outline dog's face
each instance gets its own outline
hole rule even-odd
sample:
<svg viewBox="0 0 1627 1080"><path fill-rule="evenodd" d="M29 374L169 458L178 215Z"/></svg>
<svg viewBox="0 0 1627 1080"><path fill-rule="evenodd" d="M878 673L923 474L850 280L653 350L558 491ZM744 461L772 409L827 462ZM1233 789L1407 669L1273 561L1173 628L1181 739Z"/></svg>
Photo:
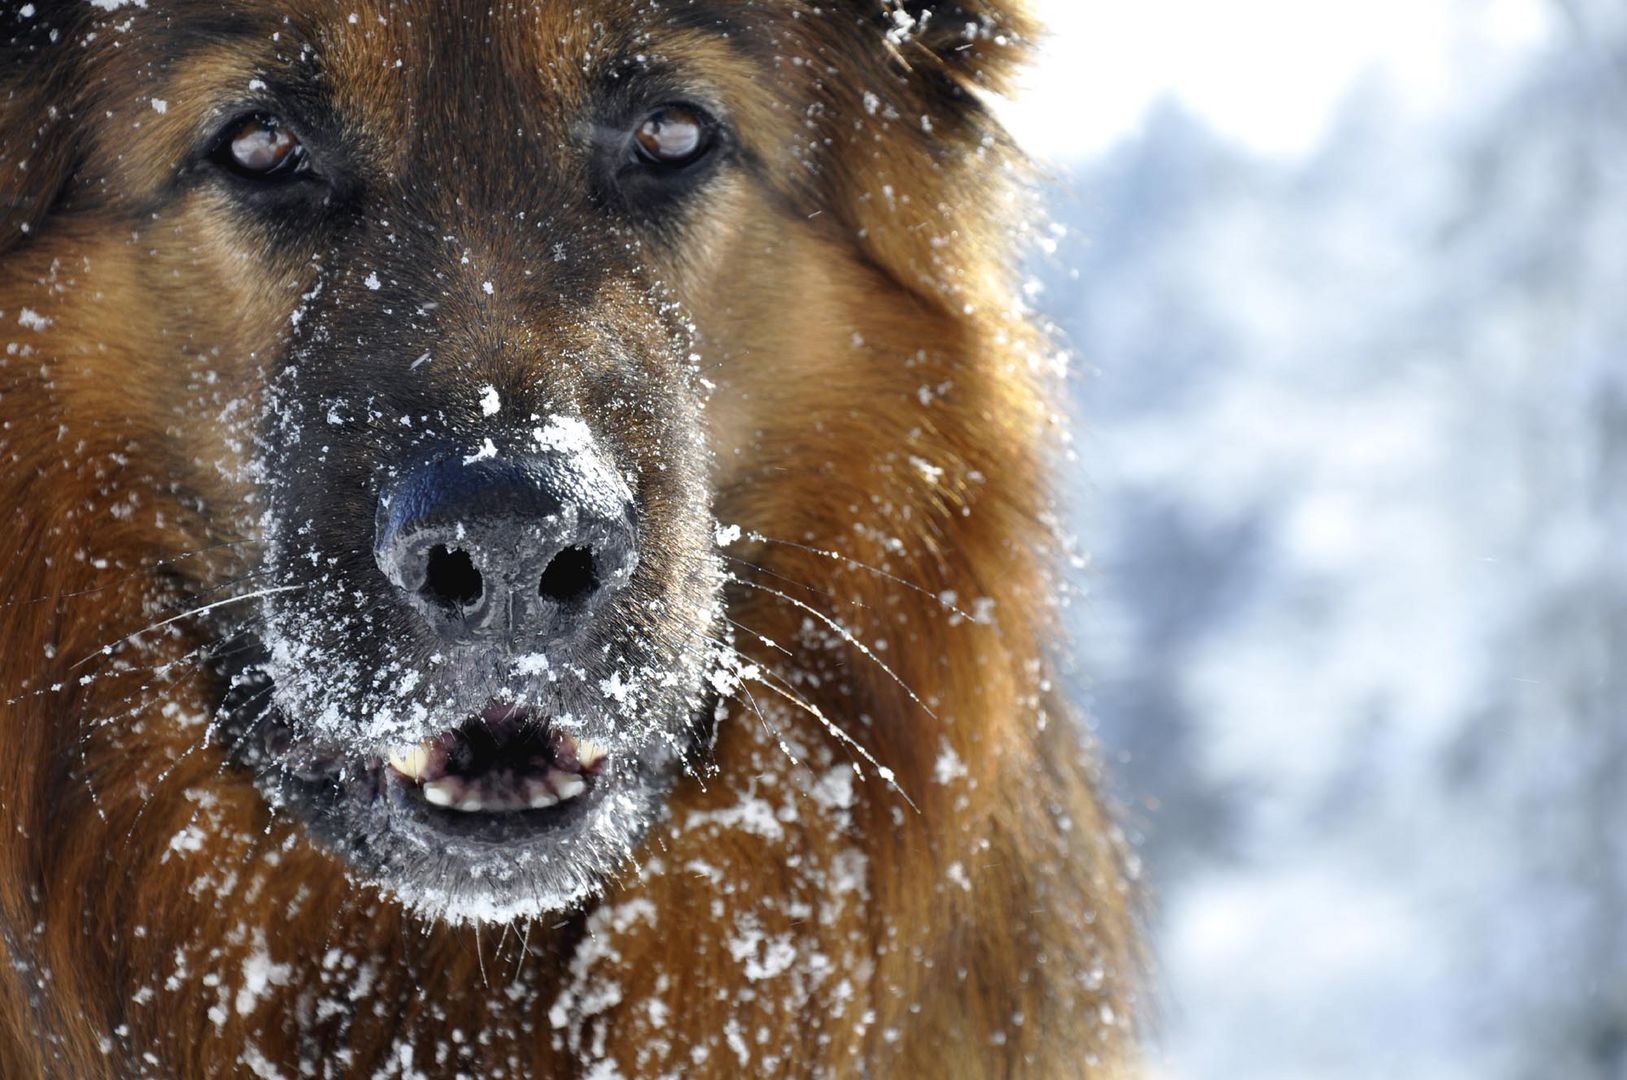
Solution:
<svg viewBox="0 0 1627 1080"><path fill-rule="evenodd" d="M746 187L730 82L741 77L727 41L628 4L620 25L605 26L555 6L393 5L359 14L344 5L258 12L168 68L179 81L164 111L192 135L155 231L174 225L273 296L278 333L256 352L260 401L241 416L253 436L229 467L258 520L264 614L235 652L224 733L273 801L298 815L361 874L434 913L492 918L571 905L623 865L707 734L721 622L693 298L718 286L706 264Z"/></svg>
<svg viewBox="0 0 1627 1080"><path fill-rule="evenodd" d="M125 440L147 465L146 490L118 503L162 534L174 596L216 616L214 732L270 803L297 816L358 875L431 916L496 919L567 907L602 887L660 815L674 784L704 761L716 704L739 672L725 614L716 515L788 521L874 496L780 483L803 457L852 452L841 432L865 433L896 402L873 395L878 349L906 367L927 362L916 331L889 330L892 309L924 312L922 293L956 302L949 251L970 240L941 224L928 193L948 145L976 157L972 99L943 70L913 71L908 50L936 13L940 44L917 59L945 66L1001 37L971 3L911 16L872 3L378 2L67 4L11 6L10 48L61 82L12 89L11 112L41 106L25 188L42 228L18 256L58 304L50 318L101 327L96 359L61 365L63 391L131 420ZM837 73L872 70L885 97ZM900 377L912 402L920 375Z"/></svg>
<svg viewBox="0 0 1627 1080"><path fill-rule="evenodd" d="M703 407L708 391L697 312L717 312L743 244L772 249L773 194L751 179L753 155L783 153L749 130L752 113L782 112L727 11L626 4L278 4L154 3L104 17L84 108L105 113L88 133L80 186L60 220L120 220L129 232L88 242L89 271L135 275L151 303L126 330L172 364L145 373L198 518L201 547L242 540L236 557L179 564L189 601L222 604L218 734L272 803L296 815L360 875L434 916L496 918L572 905L624 864L681 774L705 748L715 697L728 678L711 498L717 477Z"/></svg>

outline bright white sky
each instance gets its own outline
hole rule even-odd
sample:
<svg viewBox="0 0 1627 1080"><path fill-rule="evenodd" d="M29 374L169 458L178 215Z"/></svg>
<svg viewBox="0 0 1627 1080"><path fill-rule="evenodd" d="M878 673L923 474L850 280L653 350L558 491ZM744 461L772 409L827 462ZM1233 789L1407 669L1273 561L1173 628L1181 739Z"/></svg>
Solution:
<svg viewBox="0 0 1627 1080"><path fill-rule="evenodd" d="M1053 34L1024 96L1010 110L1007 121L1030 149L1056 162L1094 154L1135 129L1150 103L1172 95L1222 133L1266 154L1292 156L1313 149L1344 92L1356 78L1375 71L1387 79L1408 109L1427 110L1450 102L1456 83L1468 74L1467 53L1482 62L1489 56L1530 47L1550 32L1549 0L1035 0Z"/></svg>

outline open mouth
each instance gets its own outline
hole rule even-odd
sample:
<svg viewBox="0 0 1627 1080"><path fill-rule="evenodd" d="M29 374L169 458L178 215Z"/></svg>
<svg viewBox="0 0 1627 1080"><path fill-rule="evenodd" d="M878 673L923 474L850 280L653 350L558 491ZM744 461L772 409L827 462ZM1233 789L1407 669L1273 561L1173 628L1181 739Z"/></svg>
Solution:
<svg viewBox="0 0 1627 1080"><path fill-rule="evenodd" d="M571 909L604 888L626 867L688 765L688 754L700 752L717 713L714 687L641 701L637 715L604 711L598 695L552 684L529 690L499 685L471 688L475 707L442 704L444 730L419 740L423 727L381 741L350 739L302 718L320 698L277 699L279 686L301 692L338 683L296 669L281 680L272 654L253 636L241 636L213 662L223 691L215 721L218 737L273 806L298 818L318 845L346 862L356 881L377 887L417 914L437 920L496 923ZM624 727L598 744L583 729L583 724ZM366 715L371 701L342 698L354 713Z"/></svg>
<svg viewBox="0 0 1627 1080"><path fill-rule="evenodd" d="M541 714L521 706L493 704L458 727L414 745L393 748L387 755L387 766L409 794L430 807L451 814L500 815L547 811L581 798L592 789L608 760L606 749L552 728Z"/></svg>

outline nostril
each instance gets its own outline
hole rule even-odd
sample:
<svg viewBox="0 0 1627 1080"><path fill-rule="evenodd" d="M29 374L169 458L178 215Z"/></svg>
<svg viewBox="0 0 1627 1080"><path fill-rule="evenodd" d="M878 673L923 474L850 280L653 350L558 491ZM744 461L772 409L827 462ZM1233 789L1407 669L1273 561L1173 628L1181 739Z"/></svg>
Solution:
<svg viewBox="0 0 1627 1080"><path fill-rule="evenodd" d="M569 547L557 554L545 569L540 582L539 595L561 603L566 603L584 598L598 587L591 550L583 547Z"/></svg>
<svg viewBox="0 0 1627 1080"><path fill-rule="evenodd" d="M394 593L389 609L416 635L429 635L461 648L551 649L608 624L603 611L612 598L631 585L639 562L637 509L619 473L594 451L573 449L511 459L444 457L414 470L379 495L375 516L372 558Z"/></svg>
<svg viewBox="0 0 1627 1080"><path fill-rule="evenodd" d="M483 581L469 554L462 550L450 550L444 545L435 545L428 554L425 582L419 590L420 595L444 608L456 612L480 599L483 589Z"/></svg>

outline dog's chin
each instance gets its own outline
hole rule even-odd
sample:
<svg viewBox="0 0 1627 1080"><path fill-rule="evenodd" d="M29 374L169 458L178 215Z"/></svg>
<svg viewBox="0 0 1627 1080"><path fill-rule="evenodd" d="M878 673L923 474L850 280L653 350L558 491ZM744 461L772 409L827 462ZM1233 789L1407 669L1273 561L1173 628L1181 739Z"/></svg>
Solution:
<svg viewBox="0 0 1627 1080"><path fill-rule="evenodd" d="M665 812L671 790L695 760L712 705L671 700L665 709L672 722L634 740L595 742L554 726L543 710L496 702L418 744L370 751L300 740L297 726L274 706L255 716L237 745L258 748L236 756L253 771L261 791L274 810L298 819L315 841L342 860L353 879L380 889L420 918L440 921L505 923L571 911L601 893L630 868L640 841Z"/></svg>

